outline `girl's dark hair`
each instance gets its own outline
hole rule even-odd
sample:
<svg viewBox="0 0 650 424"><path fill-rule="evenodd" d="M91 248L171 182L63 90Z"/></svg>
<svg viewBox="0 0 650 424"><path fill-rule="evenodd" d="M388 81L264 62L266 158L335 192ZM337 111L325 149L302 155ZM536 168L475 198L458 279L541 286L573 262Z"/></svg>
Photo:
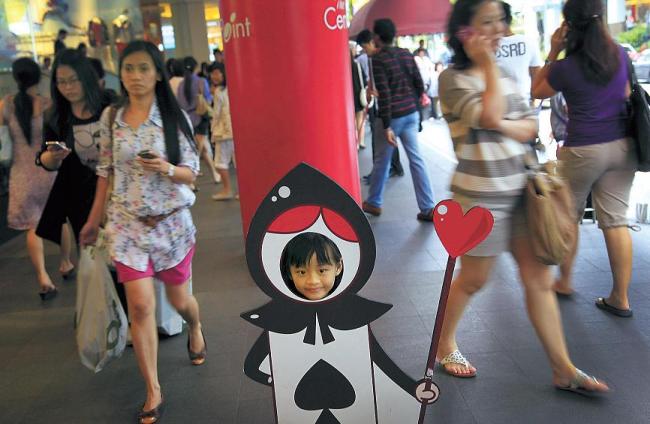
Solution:
<svg viewBox="0 0 650 424"><path fill-rule="evenodd" d="M184 71L183 62L173 58L168 59L165 65L166 70L168 79L170 79L173 77L181 77L184 75Z"/></svg>
<svg viewBox="0 0 650 424"><path fill-rule="evenodd" d="M173 66L176 61L177 63L176 59L172 58L169 58L165 63L165 70L167 74L168 79L171 79L174 75L173 70Z"/></svg>
<svg viewBox="0 0 650 424"><path fill-rule="evenodd" d="M563 14L568 26L566 46L566 56L574 55L586 79L594 84L605 85L613 78L620 65L620 50L609 34L603 19L603 6L601 0L568 0L563 7Z"/></svg>
<svg viewBox="0 0 650 424"><path fill-rule="evenodd" d="M452 60L455 68L460 70L467 69L472 63L465 51L462 42L456 35L462 27L469 26L472 19L478 9L483 3L496 1L498 0L458 0L454 5L448 21L447 30L448 46L453 50L454 54Z"/></svg>
<svg viewBox="0 0 650 424"><path fill-rule="evenodd" d="M14 98L14 102L16 117L28 144L31 145L31 135L33 112L33 104L32 99L27 92L29 88L38 84L41 78L41 73L39 65L30 58L20 58L12 63L12 72L13 78L17 84L18 88L18 92Z"/></svg>
<svg viewBox="0 0 650 424"><path fill-rule="evenodd" d="M340 251L334 242L327 237L319 233L309 232L305 232L296 236L289 241L283 250L280 261L281 274L285 283L291 290L295 294L304 298L304 296L297 291L291 277L290 266L296 266L298 267L307 265L315 253L319 264L337 265L341 263L342 257ZM343 269L336 278L330 293L334 291L339 285L343 275Z"/></svg>
<svg viewBox="0 0 650 424"><path fill-rule="evenodd" d="M208 68L208 76L215 70L219 70L223 76L223 86L226 87L227 85L226 73L225 66L223 63L217 62L213 62Z"/></svg>
<svg viewBox="0 0 650 424"><path fill-rule="evenodd" d="M164 69L164 63L162 55L155 45L149 42L140 40L136 40L129 43L121 54L119 68L121 72L124 60L129 55L139 52L143 52L149 55L160 79L156 82L155 89L155 93L156 99L161 116L165 141L166 151L170 163L177 165L181 159L180 145L178 135L179 128L188 140L193 149L196 151L196 145L192 134L192 130L173 93L169 85L169 81ZM121 89L125 102L128 98L128 93L121 81Z"/></svg>
<svg viewBox="0 0 650 424"><path fill-rule="evenodd" d="M184 82L183 80L184 87L183 94L188 104L192 104L192 85L194 77L193 73L197 67L198 63L193 57L189 56L183 59L184 73Z"/></svg>
<svg viewBox="0 0 650 424"><path fill-rule="evenodd" d="M103 107L101 90L99 86L97 74L88 58L84 56L76 49L66 49L59 52L56 56L52 67L50 89L51 97L53 101L53 106L51 110L51 119L60 136L66 137L72 126L72 112L70 103L60 92L57 87L57 71L60 66L66 66L72 68L80 82L84 93L85 109L90 112L93 116L100 113Z"/></svg>

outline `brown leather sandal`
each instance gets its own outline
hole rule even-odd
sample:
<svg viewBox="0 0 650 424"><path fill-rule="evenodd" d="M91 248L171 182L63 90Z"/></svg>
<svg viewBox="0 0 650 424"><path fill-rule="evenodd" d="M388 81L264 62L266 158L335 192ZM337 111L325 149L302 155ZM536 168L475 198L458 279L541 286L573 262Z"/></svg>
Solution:
<svg viewBox="0 0 650 424"><path fill-rule="evenodd" d="M205 362L207 355L207 342L201 327L201 333L204 343L204 348L199 352L192 352L190 348L190 332L188 329L188 334L187 349L189 358L193 365L197 366L201 365Z"/></svg>
<svg viewBox="0 0 650 424"><path fill-rule="evenodd" d="M150 410L146 411L143 410L139 411L137 418L138 418L138 424L151 424L158 423L161 419L163 414L164 408L164 400L161 394L161 400L159 404L154 408Z"/></svg>

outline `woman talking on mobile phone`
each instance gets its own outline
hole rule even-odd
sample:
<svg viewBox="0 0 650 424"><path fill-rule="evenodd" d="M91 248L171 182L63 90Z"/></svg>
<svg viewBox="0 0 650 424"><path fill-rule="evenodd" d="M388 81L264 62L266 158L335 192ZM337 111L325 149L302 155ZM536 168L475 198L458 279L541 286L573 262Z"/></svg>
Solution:
<svg viewBox="0 0 650 424"><path fill-rule="evenodd" d="M441 73L439 85L441 105L450 128L458 163L450 184L454 199L462 205L464 212L478 205L489 209L494 218L494 226L488 238L461 258L462 268L452 283L440 339L438 354L444 370L452 376L464 378L476 376L477 370L460 352L456 338L456 331L466 307L474 295L485 285L499 255L508 251L514 257L525 294L525 302L529 318L551 365L553 385L558 389L579 392L605 392L609 390L607 385L577 368L570 358L564 335L559 307L552 288L551 268L539 262L532 253L531 241L525 225L524 190L527 178L525 164L526 144L537 132L537 121L534 113L518 92L514 81L500 71L495 61L495 52L505 32L505 15L501 2L493 0L459 0L454 4L448 25L449 45L454 51L454 65Z"/></svg>
<svg viewBox="0 0 650 424"><path fill-rule="evenodd" d="M163 398L157 372L158 337L156 327L154 277L164 282L168 300L189 325L187 348L192 365L204 364L207 353L205 340L202 333L197 300L188 291L196 232L189 209L196 199L190 187L199 171L199 159L189 120L179 107L165 74L162 56L153 44L142 41L133 41L122 52L119 66L124 102L116 111L109 109L103 113L96 196L89 218L81 233L82 245L95 243L102 218L107 213L106 232L119 281L125 285L134 349L147 391L146 400L138 414L139 423L150 424L159 421L163 410ZM109 177L112 176L112 189L105 209Z"/></svg>

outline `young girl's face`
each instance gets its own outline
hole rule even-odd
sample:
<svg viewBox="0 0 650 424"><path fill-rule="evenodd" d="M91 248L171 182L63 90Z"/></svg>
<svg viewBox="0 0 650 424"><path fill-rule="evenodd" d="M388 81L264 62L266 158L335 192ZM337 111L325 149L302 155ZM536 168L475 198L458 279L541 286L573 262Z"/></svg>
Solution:
<svg viewBox="0 0 650 424"><path fill-rule="evenodd" d="M57 68L55 78L56 76L56 85L58 90L65 99L71 103L77 103L85 100L83 86L77 74L73 68L66 65L62 65Z"/></svg>
<svg viewBox="0 0 650 424"><path fill-rule="evenodd" d="M214 69L210 74L211 82L212 80L213 85L218 86L222 85L224 80L222 72L218 69Z"/></svg>
<svg viewBox="0 0 650 424"><path fill-rule="evenodd" d="M314 253L307 264L300 266L290 265L291 278L298 292L310 300L320 300L326 297L331 291L337 276L342 272L342 262L335 264L319 264L316 254Z"/></svg>
<svg viewBox="0 0 650 424"><path fill-rule="evenodd" d="M156 84L159 78L159 76L152 59L149 54L143 51L137 51L124 58L121 70L121 80L130 96L146 96L154 93Z"/></svg>
<svg viewBox="0 0 650 424"><path fill-rule="evenodd" d="M505 14L499 1L484 1L478 8L475 13L470 22L472 29L481 36L485 36L491 42L494 52L498 47L500 39L505 35L506 24L505 23Z"/></svg>

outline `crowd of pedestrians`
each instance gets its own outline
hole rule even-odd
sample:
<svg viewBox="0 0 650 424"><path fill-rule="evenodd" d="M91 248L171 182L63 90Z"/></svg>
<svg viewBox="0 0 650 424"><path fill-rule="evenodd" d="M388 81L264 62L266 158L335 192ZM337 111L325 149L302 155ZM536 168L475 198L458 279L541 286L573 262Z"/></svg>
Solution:
<svg viewBox="0 0 650 424"><path fill-rule="evenodd" d="M554 137L564 143L559 151L560 171L575 197L577 218L582 216L590 193L605 240L613 277L612 292L595 300L595 306L618 317L632 317L629 294L632 267L632 244L626 217L637 161L633 140L627 137L627 101L630 91L626 52L608 35L602 2L594 0L567 0L563 8L564 24L553 34L550 53L544 66L534 42L511 31L512 15L509 4L495 0L459 0L453 5L447 28L447 42L454 55L449 66L431 60L423 44L413 53L395 46L396 26L390 19L380 19L355 37L362 53L350 55L358 148L364 148L366 121L371 131L373 171L365 178L370 187L361 209L374 217L382 216L387 179L404 174L399 154L399 145L407 156L420 222L432 222L436 202L427 165L419 147L419 132L428 116L448 125L458 162L449 189L464 211L479 206L489 209L495 221L489 237L459 259L462 265L452 284L437 356L443 369L454 377L474 377L479 372L462 353L456 339L458 325L470 300L487 282L499 255L510 251L518 267L530 321L550 362L554 387L572 391L606 392L608 385L574 366L567 348L556 295L573 294L572 269L576 258L577 242L555 276L553 268L538 261L534 255L525 215L526 159L538 134L538 112L533 99L553 98ZM104 222L117 284L128 310L134 349L147 393L137 420L149 424L159 421L165 402L158 377L154 277L164 282L167 299L188 324L187 352L192 365L202 365L207 358L207 344L202 330L198 302L188 289L197 235L190 210L196 199L195 181L202 158L214 182L223 186L211 199L222 201L239 198L229 172L236 159L223 52L214 51L215 63L198 63L193 57L165 60L154 44L134 40L123 49L119 63L120 95L105 88L102 62L87 58L81 49L65 49L65 31L60 33L51 72L50 100L37 92L42 69L30 58L17 59L11 67L18 91L0 102L0 125L8 126L14 148L10 179L8 225L26 232L28 253L35 270L40 296L45 302L57 295L57 288L44 267L43 238L61 245L59 272L64 279L74 275L72 244L93 245Z"/></svg>
<svg viewBox="0 0 650 424"><path fill-rule="evenodd" d="M236 198L228 173L235 156L223 56L214 52L219 61L202 68L203 76L199 76L197 61L190 57L165 63L161 52L151 43L134 40L122 51L119 64L120 94L105 88L105 74L100 61L87 57L81 49L59 48L52 65L49 99L37 93L42 69L30 58L17 59L11 66L18 91L0 101L0 124L7 126L13 147L8 223L11 228L26 231L28 252L35 269L41 299L46 302L58 294L57 288L44 267L43 238L61 245L60 273L63 278L73 277L76 271L71 255L74 242L80 247L95 244L102 223L114 270L112 274L121 301L128 310L130 332L139 368L145 381L147 396L137 417L140 423L153 423L160 419L165 404L157 373L157 327L155 319L154 277L164 283L166 298L188 324L188 356L193 365L202 365L207 358L207 345L202 331L198 304L189 288L192 258L195 250L196 232L189 209L195 202L194 181L199 172L199 156L203 158L215 181L223 183L223 190L212 197L217 201ZM217 156L212 155L211 140L217 147Z"/></svg>
<svg viewBox="0 0 650 424"><path fill-rule="evenodd" d="M562 144L559 154L561 176L567 180L576 202L578 220L583 216L588 195L592 195L599 227L603 230L612 269L613 283L611 293L595 300L595 306L620 318L633 316L628 296L632 267L632 243L626 218L631 187L636 169L636 155L632 140L627 135L629 77L625 51L613 41L603 20L604 12L601 2L589 0L568 0L563 7L565 22L553 35L551 51L545 66L535 42L525 36L512 33L512 10L507 3L494 0L459 0L454 6L448 23L447 42L454 54L450 66L442 72L443 64L433 64L422 44L411 57L407 51L393 47L394 27L390 20L377 20L372 33L366 30L358 35L357 42L365 54L356 58L360 69L368 69L367 86L368 103L374 101L382 137L377 137L377 128L373 125L373 164L368 195L362 206L367 214L378 216L382 213L382 196L392 152L400 141L409 159L421 220L428 220L434 201L425 167L421 167L417 143L417 112L427 108L420 100L423 93L431 99L431 117L438 119L437 101L451 134L458 163L451 181L452 196L466 211L475 206L488 208L496 221L488 238L461 258L462 268L453 282L442 330L438 358L445 371L456 377L474 377L478 372L460 351L455 334L465 308L472 296L485 285L498 255L509 250L518 264L530 320L551 362L553 384L558 388L576 391L608 391L607 385L575 367L568 354L556 297L573 294L572 269L578 245L572 246L555 280L552 267L540 263L534 256L526 223L524 191L527 179L527 161L538 134L538 114L541 107L532 100L552 97L553 136ZM557 60L563 50L566 58Z"/></svg>

